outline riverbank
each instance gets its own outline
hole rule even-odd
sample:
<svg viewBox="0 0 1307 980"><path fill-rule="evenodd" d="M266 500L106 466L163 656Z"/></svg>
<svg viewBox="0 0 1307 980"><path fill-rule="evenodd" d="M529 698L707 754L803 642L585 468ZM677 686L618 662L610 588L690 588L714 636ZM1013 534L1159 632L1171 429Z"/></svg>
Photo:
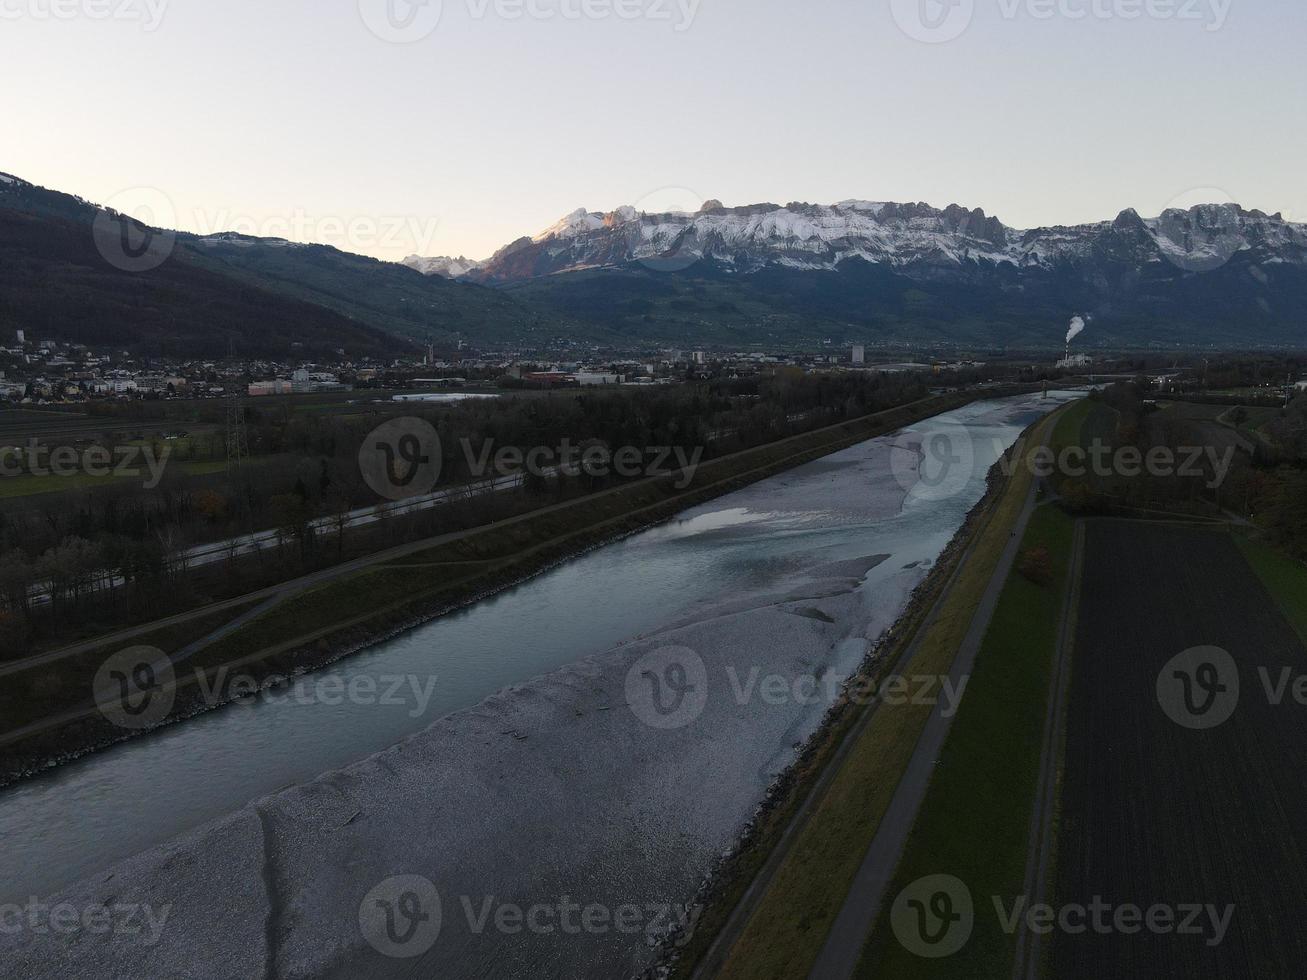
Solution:
<svg viewBox="0 0 1307 980"><path fill-rule="evenodd" d="M808 750L810 755L771 806L740 853L712 885L710 909L693 943L673 959L673 976L805 976L815 963L933 708L933 703L864 702L843 704ZM939 677L947 674L1032 484L1028 467L1017 466L1008 477L999 463L990 472L986 494L972 511L876 658L867 665L867 684L877 688L891 672L904 677ZM1044 419L1033 426L1007 455L1019 459L1030 452L1050 423Z"/></svg>
<svg viewBox="0 0 1307 980"><path fill-rule="evenodd" d="M161 632L148 626L113 647L96 649L7 677L0 704L8 728L0 736L0 788L48 767L230 703L240 693L227 686L235 676L262 685L314 671L438 617L503 591L578 555L661 522L683 510L850 446L978 400L1022 393L1017 389L938 396L710 461L697 468L689 485L679 490L680 473L646 480L545 508L489 526L392 549L363 570L269 605L266 611L209 644L203 639L225 629L245 607L230 609L229 616L197 614L192 630L175 626ZM179 671L171 711L155 725L133 732L113 726L89 698L95 676L107 658L129 645L158 645L170 658L184 650L186 671Z"/></svg>

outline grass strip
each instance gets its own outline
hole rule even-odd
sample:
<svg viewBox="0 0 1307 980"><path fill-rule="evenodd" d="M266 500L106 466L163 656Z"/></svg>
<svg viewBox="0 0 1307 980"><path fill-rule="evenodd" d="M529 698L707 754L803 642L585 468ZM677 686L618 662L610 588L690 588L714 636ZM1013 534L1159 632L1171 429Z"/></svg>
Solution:
<svg viewBox="0 0 1307 980"><path fill-rule="evenodd" d="M1290 623L1307 645L1307 567L1280 551L1265 543L1242 534L1235 534L1235 540L1244 555Z"/></svg>
<svg viewBox="0 0 1307 980"><path fill-rule="evenodd" d="M1024 891L1031 819L1038 783L1044 725L1075 523L1059 509L1047 505L1036 510L1023 541L1023 549L1046 548L1052 559L1052 577L1038 585L1014 569L1007 581L927 795L887 895L896 895L913 881L932 874L951 874L967 884L976 906L975 927L963 951L943 960L924 960L904 948L892 937L886 904L857 971L857 977L997 977L1011 975L1016 936L1002 931L991 898L1001 895L1007 908Z"/></svg>

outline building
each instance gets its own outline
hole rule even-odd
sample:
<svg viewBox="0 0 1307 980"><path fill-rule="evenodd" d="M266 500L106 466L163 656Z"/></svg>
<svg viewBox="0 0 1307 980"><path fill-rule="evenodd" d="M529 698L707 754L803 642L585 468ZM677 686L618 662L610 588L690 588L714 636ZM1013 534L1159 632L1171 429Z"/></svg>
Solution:
<svg viewBox="0 0 1307 980"><path fill-rule="evenodd" d="M578 385L585 386L591 386L620 384L625 380L622 375L614 374L579 372L573 375Z"/></svg>
<svg viewBox="0 0 1307 980"><path fill-rule="evenodd" d="M294 392L293 382L280 379L272 380L252 383L247 387L248 395L254 397L278 395L287 395Z"/></svg>
<svg viewBox="0 0 1307 980"><path fill-rule="evenodd" d="M1084 368L1092 365L1092 360L1088 355L1082 354L1075 354L1058 361L1054 367L1061 368Z"/></svg>
<svg viewBox="0 0 1307 980"><path fill-rule="evenodd" d="M860 345L852 347L852 363L857 366L865 365L866 361L865 352L865 347Z"/></svg>
<svg viewBox="0 0 1307 980"><path fill-rule="evenodd" d="M555 371L547 372L524 372L522 376L523 381L530 384L549 386L567 385L575 383L575 379L571 374Z"/></svg>

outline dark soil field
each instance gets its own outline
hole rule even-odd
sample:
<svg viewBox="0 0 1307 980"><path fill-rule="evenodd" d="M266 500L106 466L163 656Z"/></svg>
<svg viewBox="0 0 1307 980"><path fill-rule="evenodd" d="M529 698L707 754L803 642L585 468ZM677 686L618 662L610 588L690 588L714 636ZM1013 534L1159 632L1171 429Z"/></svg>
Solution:
<svg viewBox="0 0 1307 980"><path fill-rule="evenodd" d="M1098 895L1112 907L1199 904L1235 908L1227 931L1218 945L1206 911L1194 922L1203 935L1160 934L1145 927L1130 935L1113 928L1108 934L1052 932L1047 974L1054 977L1301 978L1307 955L1307 790L1303 761L1307 746L1307 708L1294 702L1291 688L1277 707L1266 694L1259 667L1278 680L1282 669L1307 670L1307 652L1230 537L1220 533L1170 526L1104 520L1089 522L1067 729L1054 904L1090 904ZM1200 645L1228 650L1237 668L1240 695L1231 717L1217 727L1199 731L1171 720L1159 704L1158 676L1174 677L1171 658Z"/></svg>

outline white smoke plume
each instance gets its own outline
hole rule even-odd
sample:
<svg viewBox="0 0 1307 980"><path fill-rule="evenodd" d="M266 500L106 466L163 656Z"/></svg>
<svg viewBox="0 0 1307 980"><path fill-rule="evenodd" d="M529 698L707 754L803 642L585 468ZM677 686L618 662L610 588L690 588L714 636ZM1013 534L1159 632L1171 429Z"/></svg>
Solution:
<svg viewBox="0 0 1307 980"><path fill-rule="evenodd" d="M1086 329L1087 323L1086 319L1080 316L1076 316L1072 318L1066 340L1067 344L1069 344Z"/></svg>

